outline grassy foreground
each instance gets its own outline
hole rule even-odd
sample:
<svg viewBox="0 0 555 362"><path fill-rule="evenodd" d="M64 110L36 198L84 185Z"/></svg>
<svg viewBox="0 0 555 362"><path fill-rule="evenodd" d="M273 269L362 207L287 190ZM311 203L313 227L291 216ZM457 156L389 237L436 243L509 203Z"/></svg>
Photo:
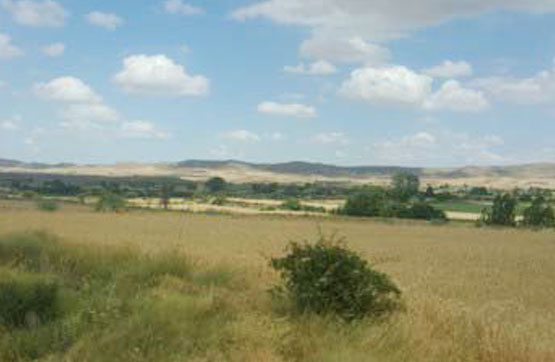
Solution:
<svg viewBox="0 0 555 362"><path fill-rule="evenodd" d="M37 279L57 284L59 295L53 317L40 323L32 318L24 318L24 327L0 329L0 361L240 361L460 361L495 362L518 361L555 361L555 288L555 233L515 230L486 230L463 226L441 226L410 222L377 223L359 220L215 216L157 212L134 212L122 215L95 213L83 208L68 206L55 213L43 213L23 204L0 204L0 231L13 234L0 239L0 279L28 281ZM266 290L276 282L276 275L268 268L268 257L280 254L289 239L301 240L315 237L317 228L346 236L350 246L368 258L376 268L389 274L402 288L406 310L380 322L364 321L349 325L331 319L290 314L284 306L273 304ZM43 233L28 233L31 226L60 236L61 240Z"/></svg>

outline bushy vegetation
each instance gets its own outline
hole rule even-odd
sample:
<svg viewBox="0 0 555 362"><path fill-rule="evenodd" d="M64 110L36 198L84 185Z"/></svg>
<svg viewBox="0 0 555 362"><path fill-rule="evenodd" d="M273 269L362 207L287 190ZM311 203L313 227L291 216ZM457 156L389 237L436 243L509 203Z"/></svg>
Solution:
<svg viewBox="0 0 555 362"><path fill-rule="evenodd" d="M31 327L47 322L53 319L58 315L60 307L59 305L58 284L54 279L38 275L21 273L4 269L0 269L0 324L9 328L26 326Z"/></svg>
<svg viewBox="0 0 555 362"><path fill-rule="evenodd" d="M52 212L56 211L60 208L59 204L55 200L41 199L37 201L37 209L43 211Z"/></svg>
<svg viewBox="0 0 555 362"><path fill-rule="evenodd" d="M536 228L555 227L555 214L553 209L547 201L543 196L537 196L532 202L531 206L524 210L523 225L530 227Z"/></svg>
<svg viewBox="0 0 555 362"><path fill-rule="evenodd" d="M347 249L342 243L322 238L315 243L300 243L292 242L289 246L288 253L283 257L271 259L271 266L281 274L284 284L273 291L279 296L285 296L292 299L297 310L302 313L330 314L338 316L348 321L369 316L378 317L395 309L399 304L400 291L387 275L373 270L363 258L354 252Z"/></svg>
<svg viewBox="0 0 555 362"><path fill-rule="evenodd" d="M232 337L227 328L232 315L228 306L220 294L230 279L230 274L222 270L201 270L179 252L170 251L149 255L118 247L105 248L65 244L46 234L33 233L0 237L0 360L7 362L34 361L172 361L186 357L195 360L207 360L231 342Z"/></svg>
<svg viewBox="0 0 555 362"><path fill-rule="evenodd" d="M343 214L353 216L378 217L412 219L431 220L446 220L446 216L443 211L435 208L425 201L414 200L408 201L415 197L414 188L419 183L417 179L415 180L413 175L401 175L396 180L394 186L390 190L379 187L364 187L359 189L348 197L344 207L339 211Z"/></svg>
<svg viewBox="0 0 555 362"><path fill-rule="evenodd" d="M95 206L96 211L108 212L123 211L126 207L126 203L125 199L118 195L110 193L106 193L108 194L101 195L98 200Z"/></svg>
<svg viewBox="0 0 555 362"><path fill-rule="evenodd" d="M506 193L504 194L500 194L496 196L493 202L493 206L489 208L485 208L482 213L479 223L486 225L509 226L516 226L516 209L517 201L510 193Z"/></svg>

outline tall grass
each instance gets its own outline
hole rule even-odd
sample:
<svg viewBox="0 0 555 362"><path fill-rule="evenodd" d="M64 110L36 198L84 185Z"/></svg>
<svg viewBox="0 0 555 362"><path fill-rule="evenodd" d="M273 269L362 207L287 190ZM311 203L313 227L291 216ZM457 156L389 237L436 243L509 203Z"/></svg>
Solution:
<svg viewBox="0 0 555 362"><path fill-rule="evenodd" d="M224 349L228 336L226 326L232 318L229 307L221 295L231 277L222 271L200 270L185 256L170 250L156 254L141 254L126 248L101 248L97 246L78 246L65 244L45 233L25 233L0 238L0 264L4 270L0 281L0 322L2 326L0 337L0 361L60 360L85 361L173 361L184 355L201 358ZM26 319L34 313L40 317L34 324L27 323ZM54 310L52 299L56 299L56 313L46 313ZM56 285L49 281L56 280Z"/></svg>

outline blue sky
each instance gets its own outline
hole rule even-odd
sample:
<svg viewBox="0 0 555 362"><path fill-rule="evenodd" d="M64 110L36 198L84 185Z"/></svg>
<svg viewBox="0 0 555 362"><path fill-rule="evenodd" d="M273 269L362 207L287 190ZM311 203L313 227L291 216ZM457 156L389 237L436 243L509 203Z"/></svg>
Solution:
<svg viewBox="0 0 555 362"><path fill-rule="evenodd" d="M133 161L149 162L191 159L239 159L258 162L301 160L341 164L386 164L441 167L473 164L484 165L555 161L555 1L549 0L492 0L486 1L424 0L408 5L404 0L378 1L342 0L281 0L169 1L123 0L110 2L55 0L0 0L0 158L47 162L107 163Z"/></svg>

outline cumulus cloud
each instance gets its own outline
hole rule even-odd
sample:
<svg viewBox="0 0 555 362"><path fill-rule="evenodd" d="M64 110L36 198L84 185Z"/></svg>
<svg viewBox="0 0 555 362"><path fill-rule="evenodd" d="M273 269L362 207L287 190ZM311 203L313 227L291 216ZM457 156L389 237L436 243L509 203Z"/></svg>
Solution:
<svg viewBox="0 0 555 362"><path fill-rule="evenodd" d="M0 59L9 59L23 55L23 51L12 43L11 37L6 34L0 33Z"/></svg>
<svg viewBox="0 0 555 362"><path fill-rule="evenodd" d="M471 2L459 0L425 0L409 3L404 0L376 1L344 0L310 0L306 1L290 0L264 0L239 8L232 12L232 17L240 21L256 18L267 18L279 24L307 26L312 29L314 33L323 34L340 34L357 35L367 39L386 40L400 37L412 31L426 27L440 24L454 18L469 17L496 10L520 11L538 13L546 13L555 11L555 3L550 0L501 0L475 1Z"/></svg>
<svg viewBox="0 0 555 362"><path fill-rule="evenodd" d="M82 103L96 103L101 102L102 98L89 86L81 80L77 78L69 76L56 78L47 83L39 83L34 85L34 89L37 95L43 98L56 101Z"/></svg>
<svg viewBox="0 0 555 362"><path fill-rule="evenodd" d="M204 9L192 5L184 2L180 0L169 0L165 2L164 7L165 11L171 14L192 15L197 15L205 13Z"/></svg>
<svg viewBox="0 0 555 362"><path fill-rule="evenodd" d="M92 25L98 26L110 30L114 30L118 27L124 24L124 20L116 14L112 13L107 13L96 11L94 11L89 13L85 16L86 20Z"/></svg>
<svg viewBox="0 0 555 362"><path fill-rule="evenodd" d="M10 0L2 0L0 3L4 9L11 13L14 19L18 24L37 27L61 27L65 25L65 21L69 16L69 12L61 5L58 2L51 0L36 1L32 0L20 0L16 1Z"/></svg>
<svg viewBox="0 0 555 362"><path fill-rule="evenodd" d="M142 121L130 121L124 122L121 126L121 137L128 138L151 139L165 139L169 138L169 134L165 131L158 129L153 123L146 121Z"/></svg>
<svg viewBox="0 0 555 362"><path fill-rule="evenodd" d="M527 105L531 105L555 102L555 61L553 67L550 69L542 71L533 76L520 78L507 76L492 77L475 79L471 84L475 87L481 89L494 99L501 101Z"/></svg>
<svg viewBox="0 0 555 362"><path fill-rule="evenodd" d="M344 146L348 145L350 142L348 138L344 133L338 132L331 132L327 133L321 133L314 135L311 139L312 142L317 144L324 145L331 145L338 146L336 145Z"/></svg>
<svg viewBox="0 0 555 362"><path fill-rule="evenodd" d="M61 125L66 128L78 129L101 128L107 123L113 123L119 120L120 118L119 114L113 109L105 104L97 103L82 103L80 104L72 104L64 108L61 112L62 121Z"/></svg>
<svg viewBox="0 0 555 362"><path fill-rule="evenodd" d="M301 53L306 55L317 54L314 58L327 60L338 63L339 59L349 62L368 62L366 53L377 53L379 58L387 56L388 52L380 45L390 40L405 37L418 30L438 25L457 18L467 18L494 11L509 11L533 13L551 13L555 11L555 3L551 0L499 0L477 1L449 0L425 0L409 2L405 0L373 1L349 0L261 0L239 8L231 12L231 17L238 21L260 18L268 19L278 24L308 27L312 37L301 44ZM354 54L345 39L361 39L369 47L362 53L354 47ZM328 50L337 45L336 39L341 39L341 50L335 52Z"/></svg>
<svg viewBox="0 0 555 362"><path fill-rule="evenodd" d="M298 65L294 66L285 66L283 69L284 72L297 74L314 75L327 75L332 74L337 72L337 68L331 63L327 61L322 60L307 65L303 63L299 63Z"/></svg>
<svg viewBox="0 0 555 362"><path fill-rule="evenodd" d="M458 81L454 80L447 80L438 91L430 95L425 101L423 105L424 109L433 110L446 110L464 112L477 112L488 108L489 104L483 92L462 87Z"/></svg>
<svg viewBox="0 0 555 362"><path fill-rule="evenodd" d="M353 63L362 62L368 64L380 64L386 62L390 57L390 53L388 49L380 45L367 42L358 36L350 37L322 36L316 36L305 40L301 43L299 52L303 58L322 59L338 63Z"/></svg>
<svg viewBox="0 0 555 362"><path fill-rule="evenodd" d="M124 59L123 64L123 69L115 75L114 81L127 92L156 95L177 96L201 96L209 93L210 83L206 77L199 75L189 75L184 67L178 64L171 59L164 55L156 55L152 56L144 55L133 55Z"/></svg>
<svg viewBox="0 0 555 362"><path fill-rule="evenodd" d="M433 67L423 70L425 71L422 72L435 78L457 78L466 77L472 75L473 71L472 65L465 61L454 62L449 60L447 60L442 63Z"/></svg>
<svg viewBox="0 0 555 362"><path fill-rule="evenodd" d="M259 142L261 137L257 135L257 134L247 130L237 130L228 132L222 134L222 138L228 139L230 140L248 143L252 143Z"/></svg>
<svg viewBox="0 0 555 362"><path fill-rule="evenodd" d="M488 135L482 136L442 130L438 131L424 131L397 138L392 138L375 142L365 149L375 162L383 164L414 165L445 165L484 164L488 165L505 162L504 158L499 154L498 150L504 143L502 138L496 135Z"/></svg>
<svg viewBox="0 0 555 362"><path fill-rule="evenodd" d="M43 54L50 57L58 57L64 54L65 50L65 46L63 43L57 42L59 43L55 43L44 46L42 49Z"/></svg>
<svg viewBox="0 0 555 362"><path fill-rule="evenodd" d="M290 117L305 118L309 118L316 117L316 109L313 107L298 103L279 103L266 101L259 104L257 108L260 113L271 115Z"/></svg>
<svg viewBox="0 0 555 362"><path fill-rule="evenodd" d="M484 110L490 105L482 91L464 87L457 81L452 79L443 83L437 91L433 91L434 79L428 75L417 72L403 66L388 66L386 67L366 67L354 70L351 74L350 78L344 81L339 91L341 95L352 99L365 101L379 105L406 105L430 111L438 111L442 110L458 112L475 112Z"/></svg>
<svg viewBox="0 0 555 362"><path fill-rule="evenodd" d="M357 69L352 72L349 79L344 82L339 90L340 94L348 98L362 100L378 104L392 104L419 105L423 103L431 90L433 79L427 75L419 74L403 66L388 66L379 68L369 67Z"/></svg>

